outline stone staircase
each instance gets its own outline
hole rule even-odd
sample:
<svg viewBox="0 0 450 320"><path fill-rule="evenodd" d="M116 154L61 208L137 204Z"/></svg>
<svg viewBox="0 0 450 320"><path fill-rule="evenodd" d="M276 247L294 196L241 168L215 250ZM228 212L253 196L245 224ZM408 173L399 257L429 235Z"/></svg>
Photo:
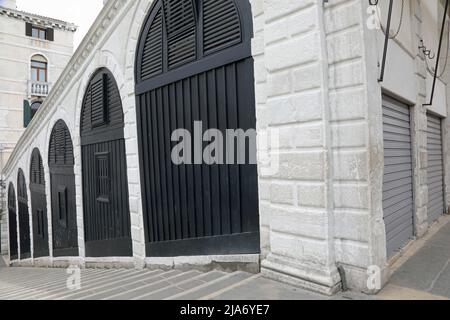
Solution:
<svg viewBox="0 0 450 320"><path fill-rule="evenodd" d="M0 300L157 300L166 299L195 300L212 299L227 291L260 277L261 276L239 271L231 273L220 271L201 272L195 270L183 272L178 270L165 271L161 270L97 269L80 269L80 285L78 289L74 287L73 277L64 269L14 268L3 268L0 273Z"/></svg>

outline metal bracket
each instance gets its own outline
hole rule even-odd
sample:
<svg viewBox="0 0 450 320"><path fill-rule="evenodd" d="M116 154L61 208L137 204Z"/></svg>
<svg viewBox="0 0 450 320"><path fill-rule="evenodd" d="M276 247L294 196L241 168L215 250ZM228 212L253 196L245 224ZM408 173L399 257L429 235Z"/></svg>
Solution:
<svg viewBox="0 0 450 320"><path fill-rule="evenodd" d="M390 0L389 7L388 17L387 20L385 36L384 46L382 62L381 69L381 73L378 82L382 82L384 81L384 77L386 62L388 49L389 37L391 23L392 15L393 4L393 0ZM369 2L372 4L372 1ZM375 2L378 3L378 1Z"/></svg>

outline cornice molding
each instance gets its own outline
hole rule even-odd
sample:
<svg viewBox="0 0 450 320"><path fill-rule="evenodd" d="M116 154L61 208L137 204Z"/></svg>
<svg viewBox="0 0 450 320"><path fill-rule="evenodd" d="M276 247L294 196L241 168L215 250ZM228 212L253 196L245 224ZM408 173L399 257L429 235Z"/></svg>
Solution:
<svg viewBox="0 0 450 320"><path fill-rule="evenodd" d="M0 15L2 15L21 20L34 24L39 26L50 27L67 31L75 32L78 28L75 24L52 18L38 15L17 10L15 10L3 7L0 7Z"/></svg>
<svg viewBox="0 0 450 320"><path fill-rule="evenodd" d="M133 0L109 0L105 5L79 46L66 67L55 84L44 102L18 141L15 148L10 157L3 170L3 174L7 176L11 173L15 165L24 151L24 146L27 141L33 137L38 130L42 129L42 124L45 123L45 119L56 110L56 106L61 97L68 87L73 81L81 66L86 62L88 57L92 54L101 41L108 29L121 10L128 5L132 4Z"/></svg>

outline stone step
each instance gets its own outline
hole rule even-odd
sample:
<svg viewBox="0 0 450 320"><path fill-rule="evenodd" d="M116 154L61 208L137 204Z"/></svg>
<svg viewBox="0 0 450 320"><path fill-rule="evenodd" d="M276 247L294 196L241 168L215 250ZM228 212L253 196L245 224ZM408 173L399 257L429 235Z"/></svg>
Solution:
<svg viewBox="0 0 450 320"><path fill-rule="evenodd" d="M137 272L128 274L124 277L112 277L110 281L100 285L85 285L81 284L81 289L73 291L67 291L66 293L52 299L55 300L75 300L80 298L87 299L87 297L109 289L112 289L131 282L138 282L142 281L147 278L149 278L153 275L158 275L163 271L154 271L142 270Z"/></svg>
<svg viewBox="0 0 450 320"><path fill-rule="evenodd" d="M213 271L205 274L200 274L185 280L176 282L166 287L145 294L134 298L131 300L161 300L181 293L194 288L199 287L210 282L226 276L227 274L223 272L217 271Z"/></svg>
<svg viewBox="0 0 450 320"><path fill-rule="evenodd" d="M96 277L88 281L84 281L81 278L81 290L85 290L91 288L95 288L95 287L110 283L114 279L120 278L121 279L125 279L133 275L137 271L123 270L119 270L110 273L110 274L106 273L104 276ZM63 297L68 294L69 291L67 287L66 283L65 283L57 289L53 290L49 294L36 298L39 300L56 300Z"/></svg>
<svg viewBox="0 0 450 320"><path fill-rule="evenodd" d="M212 293L227 287L234 286L235 284L250 278L253 276L252 274L240 271L226 274L222 277L206 283L197 287L192 288L166 298L168 300L197 300Z"/></svg>
<svg viewBox="0 0 450 320"><path fill-rule="evenodd" d="M2 288L2 293L0 293L0 299L6 296L10 296L15 294L19 294L29 292L30 288L37 290L44 290L51 287L63 282L65 283L69 275L65 272L52 272L40 274L34 274L31 279L27 278L23 279L9 279L8 281L9 285L7 287L0 279L0 285ZM82 278L85 278L92 274L95 276L98 276L107 272L108 271L102 270L95 270L89 271L82 272Z"/></svg>
<svg viewBox="0 0 450 320"><path fill-rule="evenodd" d="M28 294L20 294L20 299L43 299L48 296L50 296L56 292L62 290L67 290L67 280L69 276L67 273L63 277L53 282L46 284L42 286L33 286ZM103 279L109 277L113 274L119 274L125 272L122 270L111 270L102 272L98 272L84 271L84 269L81 273L81 282L90 282L96 279Z"/></svg>
<svg viewBox="0 0 450 320"><path fill-rule="evenodd" d="M191 278L197 276L202 272L193 270L194 271L181 272L177 275L164 278L164 274L161 280L153 282L147 285L137 287L117 295L110 297L106 297L101 300L130 300L157 290L163 289L174 284Z"/></svg>
<svg viewBox="0 0 450 320"><path fill-rule="evenodd" d="M145 285L155 281L155 279L161 276L164 271L160 270L155 270L153 271L149 271L144 275L138 277L134 279L129 279L116 282L114 284L101 287L94 290L90 293L84 294L79 294L72 296L65 297L62 299L79 300L99 300L105 297L116 295L121 293L127 290L131 287L136 287L140 285Z"/></svg>

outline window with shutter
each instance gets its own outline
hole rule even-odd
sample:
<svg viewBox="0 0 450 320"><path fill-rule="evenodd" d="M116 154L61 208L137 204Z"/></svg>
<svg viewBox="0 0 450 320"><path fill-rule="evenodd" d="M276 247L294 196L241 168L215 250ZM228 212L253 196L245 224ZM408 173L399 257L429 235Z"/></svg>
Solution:
<svg viewBox="0 0 450 320"><path fill-rule="evenodd" d="M193 3L192 0L164 0L163 2L165 15L167 34L168 58L168 68L171 69L195 60L196 58L196 22Z"/></svg>
<svg viewBox="0 0 450 320"><path fill-rule="evenodd" d="M62 227L67 228L67 188L64 186L59 186L58 189L58 202L59 218L59 222Z"/></svg>
<svg viewBox="0 0 450 320"><path fill-rule="evenodd" d="M52 132L50 140L49 155L49 162L50 166L59 165L68 165L74 163L73 156L73 151L72 142L69 130L63 120L59 120L54 126Z"/></svg>
<svg viewBox="0 0 450 320"><path fill-rule="evenodd" d="M239 15L233 0L203 0L203 36L204 54L207 55L226 48L241 42L241 29Z"/></svg>
<svg viewBox="0 0 450 320"><path fill-rule="evenodd" d="M32 156L31 171L31 183L39 185L44 185L45 183L44 170L43 165L42 158L38 149L34 149L33 152Z"/></svg>
<svg viewBox="0 0 450 320"><path fill-rule="evenodd" d="M161 8L157 13L148 33L144 46L142 61L141 75L142 79L147 79L155 75L162 73L163 65L162 47L163 43L162 13Z"/></svg>
<svg viewBox="0 0 450 320"><path fill-rule="evenodd" d="M50 41L54 41L54 29L50 28L47 28L46 31L46 40Z"/></svg>
<svg viewBox="0 0 450 320"><path fill-rule="evenodd" d="M103 74L99 79L93 82L90 89L91 91L90 99L91 105L91 121L92 127L98 127L103 125L107 123L107 75Z"/></svg>
<svg viewBox="0 0 450 320"><path fill-rule="evenodd" d="M251 36L251 28L243 28L239 11L246 4L242 4L237 0L158 0L152 12L148 17L139 46L139 54L137 58L139 74L137 82L142 82L151 78L175 71L179 68L208 57L210 64L212 59L217 60L218 53L226 56L228 60L243 58L251 54L250 40Z"/></svg>
<svg viewBox="0 0 450 320"><path fill-rule="evenodd" d="M96 172L97 186L96 184L97 201L102 202L109 202L109 191L110 187L109 174L110 174L109 153L107 152L104 152L95 154Z"/></svg>

